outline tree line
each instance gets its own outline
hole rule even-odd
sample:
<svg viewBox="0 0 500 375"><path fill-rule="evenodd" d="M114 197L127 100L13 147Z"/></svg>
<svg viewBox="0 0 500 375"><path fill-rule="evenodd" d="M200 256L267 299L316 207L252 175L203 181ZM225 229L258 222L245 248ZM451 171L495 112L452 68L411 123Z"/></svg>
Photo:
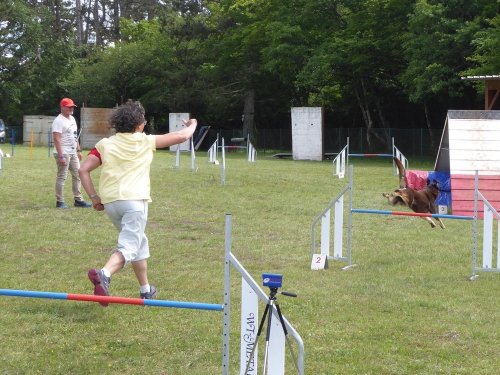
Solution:
<svg viewBox="0 0 500 375"><path fill-rule="evenodd" d="M130 98L141 101L146 108L150 131L166 130L169 112L189 112L203 123L223 128L242 128L244 134L257 135L259 129L290 127L290 108L296 106L319 106L324 108L327 127L364 127L368 138L376 135L375 128L440 128L448 109L483 109L483 89L479 83L461 80L465 74L500 74L500 2L496 0L115 0L4 0L0 4L0 116L9 124L20 125L25 114L56 114L60 97L69 96L82 105L93 107L112 107Z"/></svg>

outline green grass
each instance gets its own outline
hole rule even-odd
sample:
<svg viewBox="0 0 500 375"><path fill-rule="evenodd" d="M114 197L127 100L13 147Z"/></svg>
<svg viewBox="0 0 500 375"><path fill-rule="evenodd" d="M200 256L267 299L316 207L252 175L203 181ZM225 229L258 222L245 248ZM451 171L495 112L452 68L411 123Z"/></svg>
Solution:
<svg viewBox="0 0 500 375"><path fill-rule="evenodd" d="M332 177L332 162L311 162L273 159L259 153L256 164L248 164L241 154L227 154L226 185L220 185L220 167L207 163L206 154L197 153L198 172L191 172L189 156L182 154L180 170L173 169L176 155L162 150L156 154L151 173L153 201L147 230L152 254L149 264L150 281L158 286L161 299L215 303L223 303L224 214L232 213L232 251L258 283L263 272L283 273L283 289L298 293L298 299L279 297L281 310L305 341L305 374L459 374L492 375L500 369L500 274L482 273L477 281L470 282L472 249L472 221L445 220L446 230L433 229L423 220L418 218L355 214L353 222L353 269L342 271L343 262L331 262L328 270L311 271L311 222L348 182ZM5 297L0 297L0 374L193 374L197 375L220 374L222 359L222 313L214 312L113 305L105 309L93 303ZM77 293L92 293L86 273L89 268L103 266L118 236L105 214L85 209L56 210L54 197L55 167L45 148L16 147L14 158L4 160L4 168L0 173L0 288ZM391 209L380 194L398 185L388 160L350 160L354 165L354 208ZM233 271L231 339L231 374L239 374L239 279ZM139 290L131 268L127 268L112 278L111 294L137 298ZM410 166L419 169L432 169L431 161ZM287 375L296 373L287 356ZM66 186L67 202L71 202L69 181Z"/></svg>

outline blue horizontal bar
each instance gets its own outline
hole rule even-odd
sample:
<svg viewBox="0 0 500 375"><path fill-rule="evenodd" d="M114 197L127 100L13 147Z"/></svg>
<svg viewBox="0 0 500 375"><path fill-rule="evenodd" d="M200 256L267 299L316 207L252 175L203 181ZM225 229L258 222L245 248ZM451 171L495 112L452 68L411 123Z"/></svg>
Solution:
<svg viewBox="0 0 500 375"><path fill-rule="evenodd" d="M164 300L145 299L140 301L144 303L142 305L150 306L163 307L182 308L204 310L221 311L225 308L223 305L215 304L191 302L172 301ZM88 297L80 294L71 294L72 298L68 298L69 294L67 293L48 292L38 291L19 290L9 289L0 289L0 295L18 297L43 298L65 300L78 300L83 301L85 300L77 297ZM107 297L111 299L120 299L123 301L116 301L110 300L109 303L131 303L128 301L134 301L139 299L116 297ZM99 297L103 298L104 296Z"/></svg>
<svg viewBox="0 0 500 375"><path fill-rule="evenodd" d="M383 210L361 209L352 209L351 212L355 213L376 214L389 215L400 216L423 217L443 218L447 219L468 220L472 220L475 218L472 216L450 215L446 214L431 214L421 213L407 212L391 211Z"/></svg>
<svg viewBox="0 0 500 375"><path fill-rule="evenodd" d="M192 302L188 302L172 301L164 300L144 299L144 305L149 306L167 307L180 308L195 309L204 310L221 311L225 308L223 305L215 304L202 303Z"/></svg>
<svg viewBox="0 0 500 375"><path fill-rule="evenodd" d="M0 289L0 295L11 296L21 297L40 298L55 299L66 300L68 295L67 293L44 292L38 291L17 290L9 289Z"/></svg>

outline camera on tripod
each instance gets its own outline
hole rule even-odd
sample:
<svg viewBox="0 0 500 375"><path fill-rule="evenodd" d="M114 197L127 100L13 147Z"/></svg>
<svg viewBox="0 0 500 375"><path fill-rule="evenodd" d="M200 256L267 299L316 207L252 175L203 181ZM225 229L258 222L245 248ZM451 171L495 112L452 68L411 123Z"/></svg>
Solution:
<svg viewBox="0 0 500 375"><path fill-rule="evenodd" d="M292 346L288 337L288 333L285 322L280 309L276 296L279 293L291 297L297 297L296 293L284 292L278 292L278 288L282 286L282 274L263 273L262 276L263 286L270 288L270 293L266 307L259 325L258 331L245 369L244 374L247 375L253 360L258 340L262 332L264 324L267 318L266 344L265 349L263 371L264 375L268 374L266 371L268 370L267 365L269 346L269 339L271 332L271 321L274 310L277 315L281 326L293 360L296 370L300 374L296 358Z"/></svg>
<svg viewBox="0 0 500 375"><path fill-rule="evenodd" d="M262 273L263 286L271 288L280 288L282 285L282 275L280 274Z"/></svg>

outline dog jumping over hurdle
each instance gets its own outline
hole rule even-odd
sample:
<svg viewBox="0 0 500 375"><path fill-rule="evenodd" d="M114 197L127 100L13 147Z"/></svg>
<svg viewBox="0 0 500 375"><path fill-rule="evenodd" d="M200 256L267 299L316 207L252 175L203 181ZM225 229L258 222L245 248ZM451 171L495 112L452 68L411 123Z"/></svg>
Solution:
<svg viewBox="0 0 500 375"><path fill-rule="evenodd" d="M390 193L383 193L383 196L388 199L388 202L393 205L401 204L408 207L417 213L423 213L436 214L437 212L435 201L439 193L437 182L435 180L431 182L427 180L427 186L421 190L415 190L407 186L407 180L404 166L398 158L394 157L394 160L398 168L400 179L400 188ZM437 227L431 217L421 217L429 222L432 228ZM440 218L436 218L441 228L445 230L445 226Z"/></svg>

